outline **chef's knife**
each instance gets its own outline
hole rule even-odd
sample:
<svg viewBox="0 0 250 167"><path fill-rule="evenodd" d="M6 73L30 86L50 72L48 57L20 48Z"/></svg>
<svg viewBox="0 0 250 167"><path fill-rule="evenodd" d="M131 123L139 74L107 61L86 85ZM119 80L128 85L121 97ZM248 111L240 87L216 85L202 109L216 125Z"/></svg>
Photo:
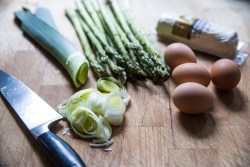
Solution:
<svg viewBox="0 0 250 167"><path fill-rule="evenodd" d="M49 130L50 125L57 122L62 119L62 116L59 114L29 88L12 76L1 70L0 71L0 91L3 96L25 125L38 141L44 149L56 166L64 167L77 166L86 166L78 154L65 142Z"/></svg>

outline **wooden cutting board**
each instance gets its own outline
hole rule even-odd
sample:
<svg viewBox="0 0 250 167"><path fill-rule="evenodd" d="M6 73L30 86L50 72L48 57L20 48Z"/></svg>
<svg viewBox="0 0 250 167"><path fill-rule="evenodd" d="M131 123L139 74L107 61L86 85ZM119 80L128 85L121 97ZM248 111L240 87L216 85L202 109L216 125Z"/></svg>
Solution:
<svg viewBox="0 0 250 167"><path fill-rule="evenodd" d="M150 81L129 81L127 85L128 91L132 98L131 102L125 114L125 120L123 125L114 128L113 135L115 142L111 147L112 152L106 152L102 149L94 149L89 147L89 141L82 140L73 134L69 136L61 134L68 126L67 122L61 121L51 130L71 145L82 158L88 166L188 166L192 167L197 166L250 166L250 107L249 100L250 96L249 71L250 63L249 59L241 66L242 78L237 88L231 91L223 92L215 90L211 83L208 88L215 94L215 104L210 111L202 115L193 116L180 113L171 100L171 95L175 86L170 78L162 84L155 85ZM24 6L34 9L39 6L49 8L61 33L65 35L75 46L81 49L79 41L71 25L64 14L64 8L69 7L74 7L73 1L61 0L18 0L0 0L0 68L15 76L26 84L54 108L61 102L80 89L76 89L65 70L49 54L23 34L14 20L13 12L19 10ZM163 12L173 12L198 17L233 28L238 32L241 41L249 42L250 32L250 1L240 1L212 0L208 1L196 0L142 0L130 0L131 7L140 25L146 33L152 34L158 18ZM0 99L0 166L11 166L32 167L53 166L38 144L4 102ZM202 64L209 69L211 65L217 58L197 53L198 63ZM96 86L96 79L91 71L86 82L82 89ZM163 53L166 44L155 41Z"/></svg>

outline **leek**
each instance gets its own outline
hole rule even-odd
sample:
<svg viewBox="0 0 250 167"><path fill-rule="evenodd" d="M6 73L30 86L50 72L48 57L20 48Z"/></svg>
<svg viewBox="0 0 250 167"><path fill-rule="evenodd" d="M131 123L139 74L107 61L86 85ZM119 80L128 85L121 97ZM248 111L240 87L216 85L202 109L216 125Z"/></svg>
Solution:
<svg viewBox="0 0 250 167"><path fill-rule="evenodd" d="M120 90L119 86L112 82L107 80L102 80L104 79L100 80L97 84L99 85L97 85L99 90L103 90L101 91L106 92L108 93L112 91L118 91Z"/></svg>
<svg viewBox="0 0 250 167"><path fill-rule="evenodd" d="M114 78L112 77L101 77L103 78L99 78L97 82L97 87L99 91L107 93L113 92L117 92L118 90L119 94L123 100L123 101L125 104L127 106L131 98L129 94L128 94L126 89L121 82L120 82Z"/></svg>
<svg viewBox="0 0 250 167"><path fill-rule="evenodd" d="M80 99L84 100L88 104L84 104L81 102L82 104L79 103L79 105L87 106L89 108L95 113L98 115L102 115L111 125L120 125L122 122L124 113L128 104L130 100L130 97L125 89L122 89L118 91L113 91L107 94L106 93L102 93L96 89L92 88L90 88L78 92L71 96L71 98L67 101L63 103L62 104L63 107L65 103L71 103L75 101L80 98ZM59 112L64 113L63 109L59 109L62 110ZM60 108L62 108L61 105ZM68 109L71 110L73 109Z"/></svg>
<svg viewBox="0 0 250 167"><path fill-rule="evenodd" d="M104 107L104 118L106 118L108 122L112 125L120 125L123 121L124 116L123 116L126 109L126 105L123 100L119 93L117 92L111 92L113 93L108 94L105 100Z"/></svg>
<svg viewBox="0 0 250 167"><path fill-rule="evenodd" d="M125 89L125 88L122 83L117 80L113 77L101 77L103 78L99 78L97 82L97 87L99 91L109 93L113 91L119 91L121 89Z"/></svg>
<svg viewBox="0 0 250 167"><path fill-rule="evenodd" d="M76 49L67 39L56 30L43 21L39 19L29 11L25 10L21 11L15 12L15 15L18 20L21 21L21 29L45 49L59 61L62 66L66 69L73 81L76 87L80 87L87 79L89 64L81 52Z"/></svg>
<svg viewBox="0 0 250 167"><path fill-rule="evenodd" d="M57 30L57 28L52 16L50 10L47 8L42 7L38 7L35 12L35 16L39 19L43 21L52 27Z"/></svg>
<svg viewBox="0 0 250 167"><path fill-rule="evenodd" d="M104 94L98 91L94 92L92 92L89 96L86 101L88 102L90 107L96 114L101 115L112 125L119 125L122 123L124 115L125 110L126 110L127 101L124 101L122 97L120 92L116 91L117 92L112 92L108 94Z"/></svg>
<svg viewBox="0 0 250 167"><path fill-rule="evenodd" d="M83 138L96 138L100 139L97 141L102 142L108 142L111 136L112 132L112 130L110 126L106 120L105 120L100 116L98 117L93 111L86 107L87 106L85 101L81 99L77 98L75 99L71 99L58 106L58 112L68 120L71 124L72 128L76 134Z"/></svg>
<svg viewBox="0 0 250 167"><path fill-rule="evenodd" d="M69 99L62 103L57 107L57 111L65 118L69 121L71 125L74 132L79 136L85 139L92 138L94 139L92 144L89 146L94 147L100 147L112 145L113 141L111 138L112 132L111 125L121 125L123 121L126 108L130 99L130 97L127 93L124 88L117 91L112 91L109 93L102 93L96 89L90 88L75 93Z"/></svg>

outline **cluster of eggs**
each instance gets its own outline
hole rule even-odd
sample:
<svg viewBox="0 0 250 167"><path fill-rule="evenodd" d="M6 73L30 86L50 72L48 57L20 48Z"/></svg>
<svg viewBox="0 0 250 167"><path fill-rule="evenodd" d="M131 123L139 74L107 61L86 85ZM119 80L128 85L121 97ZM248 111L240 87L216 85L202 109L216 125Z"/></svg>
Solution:
<svg viewBox="0 0 250 167"><path fill-rule="evenodd" d="M241 77L241 73L239 67L232 61L228 59L221 59L215 62L211 67L210 71L205 67L197 63L196 57L193 51L187 46L183 44L179 43L174 43L169 45L166 49L164 53L164 57L167 64L172 70L172 78L177 86L174 90L172 94L172 98L175 105L179 110L185 113L193 114L197 114L205 112L209 110L212 106L214 102L214 97L211 91L206 87L210 84L210 80L217 89L228 90L235 88L239 82Z"/></svg>

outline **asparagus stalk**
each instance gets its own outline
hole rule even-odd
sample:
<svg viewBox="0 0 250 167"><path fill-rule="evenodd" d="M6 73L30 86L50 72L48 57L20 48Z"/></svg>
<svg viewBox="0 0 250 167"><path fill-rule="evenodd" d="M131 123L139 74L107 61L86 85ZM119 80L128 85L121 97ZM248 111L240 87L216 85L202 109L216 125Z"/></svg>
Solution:
<svg viewBox="0 0 250 167"><path fill-rule="evenodd" d="M135 37L137 38L140 43L149 55L152 60L154 61L155 65L154 69L158 72L162 79L166 79L169 75L168 69L166 67L164 63L163 57L155 48L149 39L143 33L141 29L134 19L133 18L133 17L130 10L124 8L126 7L122 6L122 11L124 15L126 21Z"/></svg>
<svg viewBox="0 0 250 167"><path fill-rule="evenodd" d="M86 23L81 19L79 19L81 26L83 30L89 39L91 43L93 46L94 47L98 50L101 50L103 51L100 53L101 57L100 58L101 62L105 62L106 63L109 58L106 54L105 50L102 50L102 49L102 45L101 44L90 29Z"/></svg>
<svg viewBox="0 0 250 167"><path fill-rule="evenodd" d="M107 76L108 74L106 70L96 61L94 54L86 36L81 26L81 24L78 17L77 13L74 10L68 9L67 8L66 13L67 17L69 18L75 29L79 38L83 49L87 59L88 59L89 62L91 67L95 69L101 76Z"/></svg>
<svg viewBox="0 0 250 167"><path fill-rule="evenodd" d="M84 5L88 7L90 7L85 0L75 0L75 3L78 10L81 16L85 22L90 28L91 30L96 36L101 43L106 43L104 44L108 43L106 42L104 34L103 34L98 30L96 25L95 24L92 19L93 19L93 16L91 19L91 15L86 11L91 10L89 9L84 7Z"/></svg>
<svg viewBox="0 0 250 167"><path fill-rule="evenodd" d="M99 8L95 7L95 10L99 17L99 19L104 29L105 35L106 33L106 38L109 45L116 50L115 47L115 46L111 38L112 34L107 26L101 13ZM94 2L93 0L92 2Z"/></svg>
<svg viewBox="0 0 250 167"><path fill-rule="evenodd" d="M119 75L119 79L120 77L119 81L120 79L121 83L125 85L127 78L127 74L124 68L123 67L123 71L121 72L115 72L117 71L116 68L112 68L111 64L110 66L111 70L115 73L118 73ZM110 37L107 35L107 40L110 46L114 48L115 48L115 47ZM113 61L114 63L114 59L113 57ZM118 67L120 66L115 65Z"/></svg>
<svg viewBox="0 0 250 167"><path fill-rule="evenodd" d="M81 25L86 34L90 40L92 45L95 49L97 53L98 57L99 56L101 60L102 58L103 57L107 57L106 51L103 48L101 44L98 40L85 22L81 19L79 19ZM111 59L113 58L108 58L107 60L107 64L108 64L112 72L113 72L121 77L121 81L124 83L125 82L127 77L126 78L126 73L124 73L125 71L123 67L117 66Z"/></svg>
<svg viewBox="0 0 250 167"><path fill-rule="evenodd" d="M158 77L155 69L154 68L154 62L144 50L140 43L131 31L131 30L125 19L123 14L118 4L114 1L108 0L108 3L113 13L116 18L117 22L119 22L120 25L128 37L131 42L141 47L138 49L136 53L140 63L143 68L147 73L149 76L153 78L153 80L157 80Z"/></svg>
<svg viewBox="0 0 250 167"><path fill-rule="evenodd" d="M94 23L81 2L81 0L76 0L76 5L79 12L81 16L86 23L89 27L93 33L100 42L101 44L108 53L114 55L117 59L121 59L120 58L117 52L111 47L110 47L105 39L105 35L101 33L100 32L96 27Z"/></svg>
<svg viewBox="0 0 250 167"><path fill-rule="evenodd" d="M121 37L121 39L123 42L125 46L127 46L128 51L131 58L134 62L139 62L145 72L151 77L156 77L153 75L155 75L152 70L154 66L154 62L150 59L148 55L141 46L139 42L136 40L132 34L129 28L125 31L127 31L127 34L129 34L132 36L135 47L130 47L130 42L127 37L125 33L118 24L110 8L107 8L107 12L109 12L112 22L116 27L118 32ZM120 20L125 19L122 17L118 19ZM129 30L130 32L128 32ZM137 58L136 56L137 54ZM127 24L126 25L127 27Z"/></svg>
<svg viewBox="0 0 250 167"><path fill-rule="evenodd" d="M91 25L95 24L98 29L99 30L94 30L96 28L92 27L92 30L95 32L99 31L102 36L103 40L101 39L100 43L99 41L95 40L94 46L95 45L97 44L98 47L95 47L97 52L95 53L101 58L102 56L103 58L105 54L109 54L110 58L108 60L107 58L107 63L109 66L109 67L113 73L118 74L122 83L125 83L127 78L126 74L125 69L115 64L115 63L112 59L119 57L118 55L114 55L113 53L106 53L104 49L101 46L101 42L104 43L105 35L105 31L97 13L97 10L94 5L92 0L92 3L88 0L82 0L82 3L87 11L89 15L92 17L90 19L86 13L81 10L83 10L83 6L79 2L75 2L78 4L78 11L79 9L83 12L82 13L81 15L84 15L84 19L85 17ZM106 47L110 47L111 46L106 46L106 42L105 45ZM92 18L93 23L92 21L91 23L91 19ZM84 24L83 22L82 24ZM100 38L98 39L100 40Z"/></svg>
<svg viewBox="0 0 250 167"><path fill-rule="evenodd" d="M107 0L107 4L111 7L111 9L113 12L114 16L115 16L117 21L122 28L123 30L126 34L131 42L137 45L139 45L139 42L138 41L131 32L129 26L127 24L125 19L124 18L123 14L122 14L120 9L117 3L115 2L117 1L111 0Z"/></svg>
<svg viewBox="0 0 250 167"><path fill-rule="evenodd" d="M137 49L137 50L141 47L139 46L130 46L133 45L127 38L126 35L117 23L112 13L109 9L110 8L106 8L106 11L107 13L110 17L111 24L113 24L114 28L116 28L117 31L120 37L120 38L124 45L127 49L129 53L130 58L132 59L137 66L139 66L137 59L135 55L132 50L133 48L133 50Z"/></svg>
<svg viewBox="0 0 250 167"><path fill-rule="evenodd" d="M98 40L95 36L91 31L85 22L81 19L79 19L80 24L83 30L89 39L92 45L95 49L99 51L100 61L101 59L102 63L104 58L106 63L108 59L109 59L107 55L106 54L105 50L103 50L102 46Z"/></svg>
<svg viewBox="0 0 250 167"><path fill-rule="evenodd" d="M146 74L141 68L131 61L131 60L121 40L116 28L114 26L111 21L110 17L106 11L106 9L104 5L103 4L100 8L100 11L102 15L103 19L103 20L105 23L106 27L111 34L112 40L115 46L121 55L124 60L125 60L126 64L122 64L123 66L128 68L128 71L132 74L137 74L142 76L146 76Z"/></svg>
<svg viewBox="0 0 250 167"><path fill-rule="evenodd" d="M115 64L114 61L113 61L109 59L108 62L110 68L112 72L115 72L113 73L118 74L119 78L119 79L123 85L124 83L125 85L127 78L127 74L124 68L121 67Z"/></svg>
<svg viewBox="0 0 250 167"><path fill-rule="evenodd" d="M110 43L110 38L105 31L105 28L103 27L104 23L103 20L100 19L103 17L99 16L100 14L99 10L98 9L97 4L93 3L96 1L82 0L83 4L88 12L91 17L92 15L92 19L95 24L96 25L98 29L102 34L106 40L108 45L111 45L108 47L110 47L116 52L112 43ZM114 58L118 59L119 62L124 63L125 63L122 59L117 53L117 55L111 54L108 52L107 54L112 58L110 59L114 59Z"/></svg>
<svg viewBox="0 0 250 167"><path fill-rule="evenodd" d="M92 1L88 0L82 0L82 2L89 15L92 19L94 23L100 32L103 34L105 34L105 31L103 26L100 20L96 10L94 7L93 0ZM104 40L105 38L106 40L105 35L103 36Z"/></svg>

